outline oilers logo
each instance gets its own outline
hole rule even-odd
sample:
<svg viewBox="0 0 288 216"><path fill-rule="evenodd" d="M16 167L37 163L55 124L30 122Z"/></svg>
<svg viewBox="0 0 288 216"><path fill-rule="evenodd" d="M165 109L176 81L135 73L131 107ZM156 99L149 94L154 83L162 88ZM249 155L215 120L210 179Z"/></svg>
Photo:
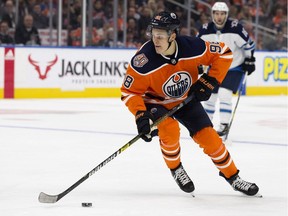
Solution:
<svg viewBox="0 0 288 216"><path fill-rule="evenodd" d="M191 86L191 78L188 72L178 72L176 73L175 73L171 76L169 78L164 84L163 86L163 90L166 95L173 98L178 98L182 96L188 91L190 86Z"/></svg>

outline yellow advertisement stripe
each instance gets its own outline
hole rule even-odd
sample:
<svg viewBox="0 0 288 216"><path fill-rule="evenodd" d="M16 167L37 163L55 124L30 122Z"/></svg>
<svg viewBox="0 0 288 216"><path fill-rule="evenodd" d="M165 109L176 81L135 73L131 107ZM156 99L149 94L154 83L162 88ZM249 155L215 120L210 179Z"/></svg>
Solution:
<svg viewBox="0 0 288 216"><path fill-rule="evenodd" d="M99 98L120 97L121 95L120 88L88 88L82 91L64 91L59 88L15 88L15 98L58 98ZM247 87L246 91L246 95L250 96L276 95L288 95L288 87L277 87ZM0 98L3 99L4 97L4 91L2 87L0 90Z"/></svg>
<svg viewBox="0 0 288 216"><path fill-rule="evenodd" d="M82 91L83 90L75 91L77 90L64 91L59 88L16 88L15 91L15 98L20 98L18 99L25 98L92 98L103 97L107 98L112 97L119 97L120 99L121 91L120 93L120 88L87 88Z"/></svg>
<svg viewBox="0 0 288 216"><path fill-rule="evenodd" d="M287 86L285 87L281 86L277 87L268 86L270 87L247 87L246 91L246 95L254 95L252 96L261 95L287 95L288 91L288 87Z"/></svg>
<svg viewBox="0 0 288 216"><path fill-rule="evenodd" d="M0 90L0 98L3 99L4 97L4 89L2 87Z"/></svg>

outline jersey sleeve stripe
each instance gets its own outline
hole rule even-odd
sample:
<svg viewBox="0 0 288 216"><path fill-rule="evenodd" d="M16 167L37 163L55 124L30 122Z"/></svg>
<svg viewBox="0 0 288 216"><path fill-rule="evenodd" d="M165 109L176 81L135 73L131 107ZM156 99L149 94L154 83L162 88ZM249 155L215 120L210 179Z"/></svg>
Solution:
<svg viewBox="0 0 288 216"><path fill-rule="evenodd" d="M220 56L220 58L228 59L232 59L233 57L233 55L226 55L224 56Z"/></svg>
<svg viewBox="0 0 288 216"><path fill-rule="evenodd" d="M127 94L123 92L122 91L122 95L121 100L126 104L128 100L134 96L136 95L132 94Z"/></svg>
<svg viewBox="0 0 288 216"><path fill-rule="evenodd" d="M226 53L225 52L230 50L230 49L226 44L222 49L221 55L222 54Z"/></svg>
<svg viewBox="0 0 288 216"><path fill-rule="evenodd" d="M231 54L233 52L229 49L227 50L223 53L223 55L227 54Z"/></svg>

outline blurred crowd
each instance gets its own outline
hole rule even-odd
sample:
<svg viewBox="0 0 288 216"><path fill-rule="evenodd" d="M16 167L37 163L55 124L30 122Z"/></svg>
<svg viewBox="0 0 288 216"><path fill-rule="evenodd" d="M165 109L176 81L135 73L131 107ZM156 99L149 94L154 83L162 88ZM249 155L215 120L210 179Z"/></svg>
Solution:
<svg viewBox="0 0 288 216"><path fill-rule="evenodd" d="M191 35L196 35L201 25L207 22L211 21L211 12L208 6L192 0L192 7L193 11L191 15L190 28L187 28L187 10L168 2L164 0L127 0L127 9L126 20L123 19L123 0L118 0L117 15L117 47L138 48L147 40L146 31L147 26L152 16L156 13L160 11L166 10L174 12L178 15L182 22L180 34ZM15 0L0 0L0 44L41 45L41 35L39 35L39 29L57 28L57 20L58 0L52 0L52 10L50 10L50 0L19 0L19 8L15 7ZM257 14L256 5L257 0L231 0L226 2L229 6L229 17L233 19L238 19L244 26L251 38L255 40L256 25L252 23L258 22L260 26L257 29L257 50L283 50L287 51L287 0L261 0ZM93 0L92 19L92 32L86 33L92 38L89 45L100 47L115 47L114 38L113 0ZM67 46L81 46L81 22L82 0L63 0L62 23L62 29L67 30ZM203 0L211 6L217 1L213 0ZM176 2L183 4L188 1L182 0ZM126 34L124 34L124 22L126 22ZM126 41L122 40L124 35L126 35Z"/></svg>

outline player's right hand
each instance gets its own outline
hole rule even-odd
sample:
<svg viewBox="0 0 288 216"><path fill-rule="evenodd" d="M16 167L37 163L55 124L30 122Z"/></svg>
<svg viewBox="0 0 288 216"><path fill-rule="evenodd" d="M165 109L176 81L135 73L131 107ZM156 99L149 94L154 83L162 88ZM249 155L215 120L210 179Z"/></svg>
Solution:
<svg viewBox="0 0 288 216"><path fill-rule="evenodd" d="M138 132L138 134L142 134L141 138L145 141L148 142L150 142L151 141L153 136L157 136L158 134L158 130L154 128L151 128L151 126L155 120L154 117L151 112L147 111L138 111L136 114L135 118Z"/></svg>
<svg viewBox="0 0 288 216"><path fill-rule="evenodd" d="M196 100L199 101L205 101L209 99L215 87L217 87L219 84L215 77L208 76L208 75L204 73L191 87L189 91L188 95L194 94Z"/></svg>

